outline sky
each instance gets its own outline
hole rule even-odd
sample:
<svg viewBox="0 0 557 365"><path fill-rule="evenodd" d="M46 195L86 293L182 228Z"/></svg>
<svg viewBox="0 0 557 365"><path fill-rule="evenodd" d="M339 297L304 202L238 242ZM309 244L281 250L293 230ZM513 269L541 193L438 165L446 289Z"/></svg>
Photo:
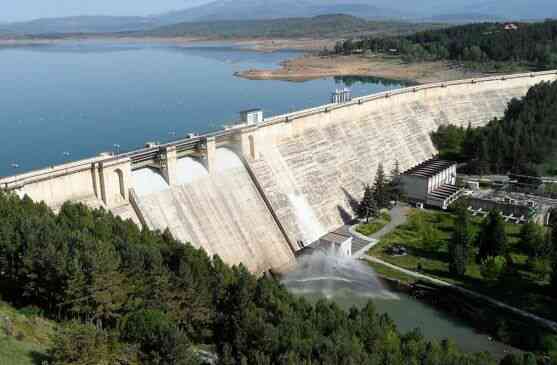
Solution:
<svg viewBox="0 0 557 365"><path fill-rule="evenodd" d="M0 22L18 21L49 17L57 17L81 15L147 15L160 13L173 10L178 10L208 2L210 0L3 0L0 13Z"/></svg>

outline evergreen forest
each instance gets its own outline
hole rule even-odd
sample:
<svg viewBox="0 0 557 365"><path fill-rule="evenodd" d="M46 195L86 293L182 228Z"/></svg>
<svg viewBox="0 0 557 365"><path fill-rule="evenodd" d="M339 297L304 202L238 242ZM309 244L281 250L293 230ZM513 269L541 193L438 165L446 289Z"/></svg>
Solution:
<svg viewBox="0 0 557 365"><path fill-rule="evenodd" d="M484 127L474 128L470 126L464 128L451 125L441 126L432 135L432 141L439 151L441 158L449 159L467 163L466 172L477 174L502 174L513 173L530 175L553 174L557 171L554 162L557 150L557 82L545 82L532 87L524 98L511 100L503 117L494 119Z"/></svg>
<svg viewBox="0 0 557 365"><path fill-rule="evenodd" d="M205 252L176 240L167 232L142 231L130 221L124 221L103 210L92 210L81 204L65 203L56 215L46 205L0 191L0 292L3 300L18 308L24 308L56 321L58 328L46 363L55 365L84 364L202 364L200 354L209 352L218 355L218 364L367 364L476 365L497 364L486 354L469 354L459 351L451 341L429 342L417 330L402 335L386 315L379 315L370 301L365 307L345 312L333 303L323 300L313 304L292 295L274 277L256 277L241 266L229 267L217 257L208 257ZM526 364L530 356L515 355L503 360L503 364Z"/></svg>
<svg viewBox="0 0 557 365"><path fill-rule="evenodd" d="M557 20L548 20L544 22L532 23L480 23L457 26L447 28L422 31L407 36L385 37L364 37L358 40L350 39L336 44L335 53L344 54L365 51L377 53L394 54L402 56L407 62L445 60L464 62L471 66L487 71L507 71L512 68L549 69L557 67Z"/></svg>

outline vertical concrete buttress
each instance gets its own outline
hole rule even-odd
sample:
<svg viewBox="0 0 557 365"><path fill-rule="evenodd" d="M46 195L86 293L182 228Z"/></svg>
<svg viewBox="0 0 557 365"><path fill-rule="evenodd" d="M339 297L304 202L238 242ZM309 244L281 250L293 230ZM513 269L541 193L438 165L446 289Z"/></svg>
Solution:
<svg viewBox="0 0 557 365"><path fill-rule="evenodd" d="M207 169L209 172L211 174L215 172L216 152L216 142L215 137L207 137L205 141L206 152L206 157L205 155L207 165Z"/></svg>
<svg viewBox="0 0 557 365"><path fill-rule="evenodd" d="M103 202L108 209L124 204L129 201L129 189L131 186L131 161L129 158L120 159L99 162L99 176L101 196Z"/></svg>
<svg viewBox="0 0 557 365"><path fill-rule="evenodd" d="M163 176L167 182L171 186L175 186L177 182L176 180L177 168L177 157L176 146L165 147L161 154L161 164L162 172Z"/></svg>
<svg viewBox="0 0 557 365"><path fill-rule="evenodd" d="M257 160L259 157L257 142L257 129L246 129L242 130L240 138L241 150L244 157L248 160Z"/></svg>

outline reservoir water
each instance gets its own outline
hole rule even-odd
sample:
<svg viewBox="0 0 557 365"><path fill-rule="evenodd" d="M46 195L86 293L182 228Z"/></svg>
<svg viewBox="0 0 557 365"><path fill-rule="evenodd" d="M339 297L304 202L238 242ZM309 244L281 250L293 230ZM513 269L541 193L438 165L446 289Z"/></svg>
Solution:
<svg viewBox="0 0 557 365"><path fill-rule="evenodd" d="M252 81L235 77L234 72L252 68L276 67L281 61L301 55L295 52L258 53L227 44L198 44L187 46L148 44L119 44L100 42L87 42L18 47L0 47L0 147L0 176L10 175L71 160L93 156L101 152L117 150L124 151L140 147L147 141L165 141L193 133L210 131L237 120L239 111L255 107L262 108L267 116L327 103L333 90L345 86L343 80L327 79L297 83L278 81ZM398 83L387 83L371 80L349 78L346 82L350 85L355 95L362 95L399 87Z"/></svg>
<svg viewBox="0 0 557 365"><path fill-rule="evenodd" d="M338 304L341 308L348 310L352 307L362 308L369 300L373 302L378 313L387 313L403 334L418 328L427 339L440 341L449 337L462 350L470 352L488 352L497 358L503 358L507 353L517 351L504 344L490 340L489 335L478 333L468 323L447 314L403 292L389 290L375 274L372 268L362 261L340 255L333 252L318 249L300 256L295 269L284 276L283 283L291 292L304 297L312 302L322 298L327 298Z"/></svg>

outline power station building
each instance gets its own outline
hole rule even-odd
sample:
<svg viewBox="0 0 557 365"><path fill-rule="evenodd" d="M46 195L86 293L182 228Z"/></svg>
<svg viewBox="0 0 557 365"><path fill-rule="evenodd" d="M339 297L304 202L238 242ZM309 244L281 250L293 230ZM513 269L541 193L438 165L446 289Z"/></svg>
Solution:
<svg viewBox="0 0 557 365"><path fill-rule="evenodd" d="M403 190L408 199L411 203L420 204L426 206L436 207L444 210L448 208L450 204L458 199L462 191L456 185L456 169L457 163L438 159L430 159L406 171L402 176L402 182Z"/></svg>

